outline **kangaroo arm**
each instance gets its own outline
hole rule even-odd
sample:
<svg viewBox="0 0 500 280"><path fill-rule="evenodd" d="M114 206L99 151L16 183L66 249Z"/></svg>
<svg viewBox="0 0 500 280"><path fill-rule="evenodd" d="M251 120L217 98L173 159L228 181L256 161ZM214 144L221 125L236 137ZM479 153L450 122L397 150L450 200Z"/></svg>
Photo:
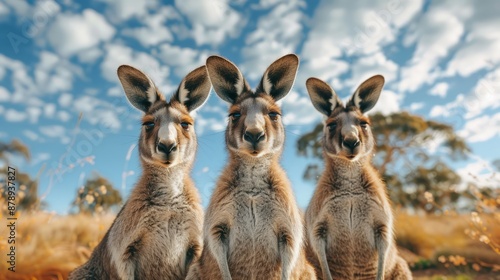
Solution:
<svg viewBox="0 0 500 280"><path fill-rule="evenodd" d="M228 262L229 242L228 238L229 234L229 227L225 224L217 224L211 228L208 240L207 240L209 248L215 259L219 267L221 274L223 280L232 280L231 275L229 269Z"/></svg>
<svg viewBox="0 0 500 280"><path fill-rule="evenodd" d="M377 276L376 279L379 280L384 280L385 264L387 253L389 246L389 242L391 237L387 227L384 225L380 225L375 228L375 246L377 250L378 256Z"/></svg>
<svg viewBox="0 0 500 280"><path fill-rule="evenodd" d="M332 278L328 264L327 260L326 247L326 239L328 234L328 230L327 226L325 222L318 222L314 227L314 232L310 232L312 242L313 249L319 261L323 275L323 280L332 280Z"/></svg>
<svg viewBox="0 0 500 280"><path fill-rule="evenodd" d="M302 240L300 236L293 236L287 231L282 231L278 233L278 246L281 262L282 273L281 280L287 280L291 278L291 273L297 262L298 256L299 256L301 243L297 241Z"/></svg>

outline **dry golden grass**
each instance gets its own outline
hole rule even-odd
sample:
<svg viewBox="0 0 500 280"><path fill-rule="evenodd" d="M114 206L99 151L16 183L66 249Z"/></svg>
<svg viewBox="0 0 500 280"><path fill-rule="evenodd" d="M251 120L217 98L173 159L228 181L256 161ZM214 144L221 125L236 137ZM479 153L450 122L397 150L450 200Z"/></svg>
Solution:
<svg viewBox="0 0 500 280"><path fill-rule="evenodd" d="M500 239L500 224L495 222L495 217L491 214L464 214L448 213L440 216L428 215L419 216L417 215L410 215L404 212L397 212L395 224L397 242L399 246L408 250L418 256L407 261L412 265L423 260L427 260L432 267L443 267L450 270L463 271L469 271L496 270L500 269L500 254L496 253L486 241L493 241L498 242ZM484 232L488 234L488 238L471 238L470 233L475 227L475 221L479 217L483 222Z"/></svg>
<svg viewBox="0 0 500 280"><path fill-rule="evenodd" d="M404 212L397 212L395 219L396 236L398 245L405 248L422 257L427 258L432 258L436 252L456 248L461 248L466 246L469 240L465 234L465 230L469 227L467 219L463 217L455 215L432 216L428 215L411 215Z"/></svg>
<svg viewBox="0 0 500 280"><path fill-rule="evenodd" d="M66 279L70 271L85 262L90 255L91 251L103 237L115 217L111 215L94 217L82 215L61 216L43 212L31 214L21 214L17 219L16 252L17 260L15 273L9 273L3 256L0 263L0 279ZM455 262L461 266L462 258L473 273L472 265L478 263L484 268L483 264L500 263L500 255L496 254L489 246L468 236L465 232L473 228L471 223L472 215L459 215L453 214L438 216L416 216L401 212L397 212L395 224L398 243L406 252L405 256L413 263L425 258L441 268L446 264L451 265ZM496 223L491 225L486 222L490 217L485 214L479 214L483 219L492 240L500 241L500 224ZM9 244L4 238L0 238L0 250L4 256ZM7 227L0 226L0 237L8 236ZM6 217L0 217L4 222Z"/></svg>
<svg viewBox="0 0 500 280"><path fill-rule="evenodd" d="M4 275L6 279L66 279L69 272L87 260L92 250L103 237L115 217L110 215L95 217L82 215L59 216L54 214L41 212L33 214L20 214L16 222L16 273L7 271L7 265L3 256L0 265L0 275ZM10 246L5 238L0 238L0 251L4 254ZM0 229L0 237L8 236L7 227L3 225ZM5 217L1 217L1 221L6 221Z"/></svg>

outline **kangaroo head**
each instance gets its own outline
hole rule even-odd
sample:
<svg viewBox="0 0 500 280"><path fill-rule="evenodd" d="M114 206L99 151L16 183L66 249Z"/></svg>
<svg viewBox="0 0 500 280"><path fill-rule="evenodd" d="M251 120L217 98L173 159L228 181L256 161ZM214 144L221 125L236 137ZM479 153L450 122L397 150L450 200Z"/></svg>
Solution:
<svg viewBox="0 0 500 280"><path fill-rule="evenodd" d="M281 108L275 103L289 93L293 85L297 71L299 61L297 55L289 54L275 61L267 68L256 90L252 91L238 68L231 62L219 56L212 56L208 58L206 63L208 75L216 93L223 100L231 104L229 111L229 119L226 131L226 142L230 151L247 156L258 157L272 153L280 154L284 141L284 129L281 118Z"/></svg>
<svg viewBox="0 0 500 280"><path fill-rule="evenodd" d="M197 145L196 135L194 129L194 120L190 113L200 106L206 101L211 88L205 66L200 67L189 73L181 82L176 92L168 102L148 76L136 68L126 65L121 65L117 72L127 98L132 105L143 112L142 125L139 142L139 153L142 161L146 163L169 167L182 163L193 161Z"/></svg>
<svg viewBox="0 0 500 280"><path fill-rule="evenodd" d="M370 119L364 114L368 111L373 108L378 100L384 84L384 78L380 75L376 75L363 82L356 90L345 106L342 103L333 89L326 83L316 78L308 78L306 85L312 103L316 109L326 117L324 126L323 145L325 153L331 157L341 157L350 160L356 160L362 157L372 154L375 143L370 127Z"/></svg>

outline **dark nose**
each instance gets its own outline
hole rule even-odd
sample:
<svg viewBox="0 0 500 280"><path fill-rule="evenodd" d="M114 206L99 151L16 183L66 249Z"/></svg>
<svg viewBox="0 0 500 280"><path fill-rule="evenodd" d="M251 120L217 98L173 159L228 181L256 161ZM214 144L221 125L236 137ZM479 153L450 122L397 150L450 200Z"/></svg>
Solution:
<svg viewBox="0 0 500 280"><path fill-rule="evenodd" d="M262 131L255 132L247 131L244 134L244 140L245 140L253 145L254 147L261 141L265 138L265 133Z"/></svg>
<svg viewBox="0 0 500 280"><path fill-rule="evenodd" d="M343 140L343 145L348 148L352 151L353 150L358 146L360 145L360 143L359 139L355 138L347 138Z"/></svg>
<svg viewBox="0 0 500 280"><path fill-rule="evenodd" d="M176 143L174 143L168 144L168 145L161 142L159 142L157 147L159 151L163 152L164 153L167 155L176 150L177 148L177 147Z"/></svg>

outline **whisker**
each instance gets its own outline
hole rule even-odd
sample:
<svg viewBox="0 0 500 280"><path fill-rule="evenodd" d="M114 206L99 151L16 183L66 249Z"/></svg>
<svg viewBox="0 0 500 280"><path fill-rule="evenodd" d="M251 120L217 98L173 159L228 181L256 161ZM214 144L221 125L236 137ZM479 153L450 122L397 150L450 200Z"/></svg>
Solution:
<svg viewBox="0 0 500 280"><path fill-rule="evenodd" d="M302 136L302 135L289 130L285 129L285 132L291 134L295 135L296 136L300 136L298 137Z"/></svg>
<svg viewBox="0 0 500 280"><path fill-rule="evenodd" d="M205 137L213 136L218 134L223 133L225 132L225 128L224 130L216 131L213 132L208 134L204 134L200 136L198 136L198 139L201 139Z"/></svg>

